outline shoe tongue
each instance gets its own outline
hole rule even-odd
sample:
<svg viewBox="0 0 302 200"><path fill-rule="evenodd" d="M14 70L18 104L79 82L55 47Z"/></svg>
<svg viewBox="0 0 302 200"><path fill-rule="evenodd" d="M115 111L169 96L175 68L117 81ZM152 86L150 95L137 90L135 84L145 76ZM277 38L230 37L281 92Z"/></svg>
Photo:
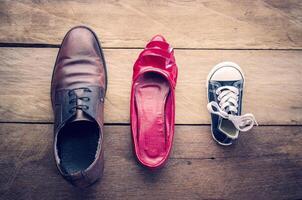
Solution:
<svg viewBox="0 0 302 200"><path fill-rule="evenodd" d="M240 80L235 80L233 81L219 81L220 85L223 86L233 86L234 84L235 83L239 81Z"/></svg>
<svg viewBox="0 0 302 200"><path fill-rule="evenodd" d="M84 112L83 111L78 109L75 114L72 118L70 122L85 121L92 121L88 115Z"/></svg>

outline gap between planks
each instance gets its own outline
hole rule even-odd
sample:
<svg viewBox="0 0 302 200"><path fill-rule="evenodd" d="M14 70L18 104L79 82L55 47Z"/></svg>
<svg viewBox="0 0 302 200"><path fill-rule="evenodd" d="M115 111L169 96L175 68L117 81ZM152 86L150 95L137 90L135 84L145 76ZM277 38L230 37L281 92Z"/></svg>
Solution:
<svg viewBox="0 0 302 200"><path fill-rule="evenodd" d="M184 48L178 47L172 49L179 50L193 50L191 51L198 50L214 50L212 51L219 50L230 50L247 51L251 50L256 51L282 51L302 51L302 49L300 48L196 48L186 47ZM60 48L61 46L60 44L56 44L38 43L0 43L0 48ZM135 49L144 49L144 47L120 47L116 46L118 47L102 47L102 49L114 49L118 50Z"/></svg>
<svg viewBox="0 0 302 200"><path fill-rule="evenodd" d="M53 125L53 122L49 122L45 121L46 122L42 122L28 121L30 122L23 121L25 122L19 121L0 121L0 124L27 124L40 125L38 124L45 125ZM302 125L296 124L264 124L262 125L257 126L259 127L302 127ZM196 127L201 126L199 127L205 126L209 126L212 124L175 124L175 128L176 127L184 126L182 127L189 126ZM104 123L104 126L130 126L130 123Z"/></svg>

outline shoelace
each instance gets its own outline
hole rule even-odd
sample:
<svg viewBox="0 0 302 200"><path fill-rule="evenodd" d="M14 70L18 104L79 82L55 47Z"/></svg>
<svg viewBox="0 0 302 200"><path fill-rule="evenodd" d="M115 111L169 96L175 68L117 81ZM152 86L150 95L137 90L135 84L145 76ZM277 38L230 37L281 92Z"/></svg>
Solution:
<svg viewBox="0 0 302 200"><path fill-rule="evenodd" d="M217 100L219 101L219 105L217 102L213 101L209 103L208 102L207 108L209 112L213 114L218 115L223 118L226 119L230 120L239 131L245 132L251 129L255 124L258 126L258 124L253 114L249 113L239 116L234 115L232 114L228 114L228 112L231 112L238 113L238 104L239 92L238 88L231 86L221 86L223 87L219 87L216 91L217 96L218 94Z"/></svg>
<svg viewBox="0 0 302 200"><path fill-rule="evenodd" d="M76 88L69 90L68 95L70 96L68 97L74 96L74 98L70 99L69 104L76 103L76 105L72 107L69 111L69 112L73 112L78 109L84 110L88 110L89 108L90 107L84 104L78 104L78 99L80 99L82 101L86 102L90 101L90 98L89 97L81 96L83 97L76 96L78 95L74 92L77 90L83 90L85 92L91 92L91 90L90 89L85 87L80 87L82 88Z"/></svg>

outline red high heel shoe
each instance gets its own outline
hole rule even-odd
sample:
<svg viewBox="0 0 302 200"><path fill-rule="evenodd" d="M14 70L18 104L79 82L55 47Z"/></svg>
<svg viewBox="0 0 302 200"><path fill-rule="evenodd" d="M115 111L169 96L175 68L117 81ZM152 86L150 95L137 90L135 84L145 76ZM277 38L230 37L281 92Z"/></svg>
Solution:
<svg viewBox="0 0 302 200"><path fill-rule="evenodd" d="M164 165L169 155L172 145L174 133L175 109L175 89L177 78L177 67L175 61L173 50L163 37L159 35L157 35L147 44L145 49L140 54L134 65L130 108L131 120L132 136L134 144L134 148L135 154L139 162L144 166L151 169L156 169Z"/></svg>

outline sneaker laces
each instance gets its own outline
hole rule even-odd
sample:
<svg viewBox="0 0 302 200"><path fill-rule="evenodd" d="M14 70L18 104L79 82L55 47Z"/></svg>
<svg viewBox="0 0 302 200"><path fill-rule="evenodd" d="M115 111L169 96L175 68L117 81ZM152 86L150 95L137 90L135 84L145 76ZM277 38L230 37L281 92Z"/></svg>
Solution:
<svg viewBox="0 0 302 200"><path fill-rule="evenodd" d="M233 114L229 114L229 113L233 113L237 114L238 112L238 107L239 89L235 87L231 86L220 86L216 91L217 96L218 94L217 100L219 101L219 105L217 102L213 101L208 103L207 106L208 111L213 114L217 115L225 119L229 120L233 123L237 130L244 132L245 132L251 129L255 124L258 126L258 124L253 114L249 113L239 116Z"/></svg>

